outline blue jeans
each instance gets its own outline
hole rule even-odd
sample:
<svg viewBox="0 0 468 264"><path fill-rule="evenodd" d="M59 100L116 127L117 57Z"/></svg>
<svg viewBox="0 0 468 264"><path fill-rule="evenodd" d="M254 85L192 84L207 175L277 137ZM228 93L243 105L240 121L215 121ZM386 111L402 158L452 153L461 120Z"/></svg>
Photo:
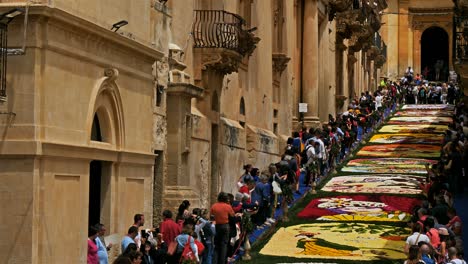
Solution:
<svg viewBox="0 0 468 264"><path fill-rule="evenodd" d="M203 259L202 264L212 264L212 260L213 256L214 247L211 241L210 242L206 242L205 247L205 251L203 255Z"/></svg>

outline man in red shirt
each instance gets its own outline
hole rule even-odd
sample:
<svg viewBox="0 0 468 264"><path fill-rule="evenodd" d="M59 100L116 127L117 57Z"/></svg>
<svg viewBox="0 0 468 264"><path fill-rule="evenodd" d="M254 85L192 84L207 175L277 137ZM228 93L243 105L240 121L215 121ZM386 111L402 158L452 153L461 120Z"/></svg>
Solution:
<svg viewBox="0 0 468 264"><path fill-rule="evenodd" d="M163 241L164 241L168 244L169 244L173 241L175 241L175 237L177 237L181 232L181 226L176 223L175 222L172 218L172 212L169 210L164 210L163 215L164 220L163 221L160 225L160 232L162 235Z"/></svg>
<svg viewBox="0 0 468 264"><path fill-rule="evenodd" d="M215 254L213 258L213 263L218 264L225 264L227 261L227 249L229 241L229 235L230 231L229 224L229 217L234 217L234 212L231 205L229 203L229 198L228 193L222 192L218 194L217 202L211 207L210 214L215 218L215 226L216 232L214 242L215 250Z"/></svg>

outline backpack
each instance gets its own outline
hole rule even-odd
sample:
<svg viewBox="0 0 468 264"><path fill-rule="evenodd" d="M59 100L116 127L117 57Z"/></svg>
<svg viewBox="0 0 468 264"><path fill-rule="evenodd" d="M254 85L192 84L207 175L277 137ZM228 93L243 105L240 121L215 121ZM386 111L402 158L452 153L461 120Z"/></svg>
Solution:
<svg viewBox="0 0 468 264"><path fill-rule="evenodd" d="M201 241L206 245L207 240L212 238L214 234L211 228L211 223L209 222L210 223L206 223L200 231Z"/></svg>
<svg viewBox="0 0 468 264"><path fill-rule="evenodd" d="M307 145L303 150L300 155L301 157L301 161L300 165L305 165L307 162L308 161L307 152L312 146L313 145Z"/></svg>
<svg viewBox="0 0 468 264"><path fill-rule="evenodd" d="M423 98L424 96L425 98L425 89L423 88L421 88L419 92L419 96Z"/></svg>

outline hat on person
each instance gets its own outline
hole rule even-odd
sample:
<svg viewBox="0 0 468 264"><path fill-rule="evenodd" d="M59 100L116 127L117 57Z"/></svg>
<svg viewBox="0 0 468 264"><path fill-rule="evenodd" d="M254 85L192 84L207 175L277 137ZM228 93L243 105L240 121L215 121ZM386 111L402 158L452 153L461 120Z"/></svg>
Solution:
<svg viewBox="0 0 468 264"><path fill-rule="evenodd" d="M244 195L243 193L237 192L235 195L235 200L237 201L241 201L243 199Z"/></svg>
<svg viewBox="0 0 468 264"><path fill-rule="evenodd" d="M438 232L439 230L439 235L441 235L448 236L449 234L447 229L445 228L439 228Z"/></svg>

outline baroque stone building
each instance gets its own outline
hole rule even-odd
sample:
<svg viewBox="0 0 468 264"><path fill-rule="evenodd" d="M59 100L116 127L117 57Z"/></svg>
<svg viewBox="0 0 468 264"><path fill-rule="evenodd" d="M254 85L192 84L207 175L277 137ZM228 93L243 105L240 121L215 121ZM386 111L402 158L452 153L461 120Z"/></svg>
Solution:
<svg viewBox="0 0 468 264"><path fill-rule="evenodd" d="M379 34L381 11L386 8L385 0L238 0L171 0L167 1L87 0L78 1L58 0L13 1L3 0L0 4L1 13L19 7L26 12L8 24L8 46L1 51L9 51L5 88L0 95L0 173L2 217L0 221L1 238L0 257L14 263L83 263L86 257L87 226L99 222L104 223L112 235L109 239L118 242L131 224L134 213L145 213L148 225L158 223L162 209L177 207L183 198L190 200L193 207L209 207L219 190L234 192L243 165L249 163L261 169L280 158L288 135L301 125L317 126L345 108L351 98L363 91L375 89L386 58L385 46ZM307 112L299 113L299 103L307 103ZM12 52L24 45L26 52ZM111 254L118 254L116 246Z"/></svg>
<svg viewBox="0 0 468 264"><path fill-rule="evenodd" d="M412 67L415 73L425 73L426 77L432 80L436 80L436 71L440 72L439 80L447 80L449 71L454 70L453 66L454 28L453 19L454 15L454 2L450 0L433 1L415 0L388 0L388 7L383 14L382 18L383 24L381 32L383 38L387 44L388 57L386 66L383 71L385 75L391 78L395 78L403 75L408 66Z"/></svg>

